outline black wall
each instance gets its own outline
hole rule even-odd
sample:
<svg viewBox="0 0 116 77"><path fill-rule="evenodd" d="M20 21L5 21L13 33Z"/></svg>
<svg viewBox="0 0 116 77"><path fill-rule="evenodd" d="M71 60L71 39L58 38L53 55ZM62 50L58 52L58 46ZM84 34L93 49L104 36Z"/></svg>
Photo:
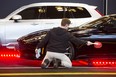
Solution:
<svg viewBox="0 0 116 77"><path fill-rule="evenodd" d="M105 4L104 4L106 0L1 0L0 3L0 18L3 18L7 16L8 14L22 6L25 5L38 2L71 2L84 3L92 5L98 6L98 10L103 14L105 14L105 10L104 12L105 6L104 8ZM116 5L115 2L116 4L116 0L108 0L108 14L116 13L116 7L115 9Z"/></svg>

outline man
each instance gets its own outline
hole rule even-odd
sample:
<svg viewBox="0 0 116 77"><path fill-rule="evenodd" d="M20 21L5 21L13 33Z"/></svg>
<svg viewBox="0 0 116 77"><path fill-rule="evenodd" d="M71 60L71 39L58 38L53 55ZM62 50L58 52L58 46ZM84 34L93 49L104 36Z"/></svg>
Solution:
<svg viewBox="0 0 116 77"><path fill-rule="evenodd" d="M86 45L92 45L92 42L88 41L84 41L77 38L70 34L67 30L69 26L71 23L71 21L67 18L63 18L61 22L61 26L56 28L51 29L47 34L43 40L37 45L37 47L35 51L37 54L37 50L47 44L46 48L46 52L47 51L45 56L42 62L41 67L43 68L47 68L49 66L50 62L55 60L55 62L57 58L58 59L61 61L61 65L68 68L71 68L72 66L71 59L70 61L69 57L66 56L65 53L67 49L69 46L69 42L71 42L77 45L81 44ZM57 67L57 64L54 66Z"/></svg>

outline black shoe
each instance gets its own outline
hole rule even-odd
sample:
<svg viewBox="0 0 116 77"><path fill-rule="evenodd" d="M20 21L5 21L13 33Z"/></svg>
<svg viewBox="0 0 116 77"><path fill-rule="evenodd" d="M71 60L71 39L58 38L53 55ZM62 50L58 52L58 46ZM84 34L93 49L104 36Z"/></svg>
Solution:
<svg viewBox="0 0 116 77"><path fill-rule="evenodd" d="M58 68L60 64L60 60L58 59L53 59L53 68Z"/></svg>
<svg viewBox="0 0 116 77"><path fill-rule="evenodd" d="M42 65L41 63L41 68L44 69L48 67L50 63L48 59L45 59L43 63Z"/></svg>

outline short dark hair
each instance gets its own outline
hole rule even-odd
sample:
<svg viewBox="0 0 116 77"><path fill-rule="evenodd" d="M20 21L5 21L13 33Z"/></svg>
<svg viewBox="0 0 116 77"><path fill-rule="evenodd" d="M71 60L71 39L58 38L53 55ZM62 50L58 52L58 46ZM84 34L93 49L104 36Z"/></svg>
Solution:
<svg viewBox="0 0 116 77"><path fill-rule="evenodd" d="M71 21L67 18L63 18L61 22L61 25L64 26L67 24L71 24Z"/></svg>

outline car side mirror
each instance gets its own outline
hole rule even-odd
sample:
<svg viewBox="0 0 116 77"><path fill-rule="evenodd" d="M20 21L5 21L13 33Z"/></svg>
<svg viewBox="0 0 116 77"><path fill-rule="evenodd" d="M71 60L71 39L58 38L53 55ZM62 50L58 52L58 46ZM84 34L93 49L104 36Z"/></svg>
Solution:
<svg viewBox="0 0 116 77"><path fill-rule="evenodd" d="M11 18L15 21L13 22L19 22L17 21L22 19L22 16L20 15L15 15Z"/></svg>

